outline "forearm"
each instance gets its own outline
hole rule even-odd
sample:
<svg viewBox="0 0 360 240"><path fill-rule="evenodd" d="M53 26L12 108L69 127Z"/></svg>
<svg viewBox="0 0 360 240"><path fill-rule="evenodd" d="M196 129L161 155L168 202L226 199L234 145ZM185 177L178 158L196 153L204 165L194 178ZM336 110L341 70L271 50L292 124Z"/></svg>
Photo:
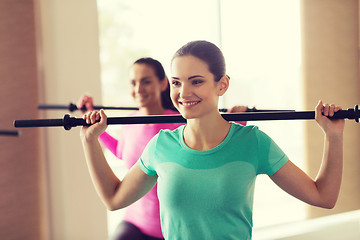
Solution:
<svg viewBox="0 0 360 240"><path fill-rule="evenodd" d="M99 142L97 138L91 139L83 139L82 143L88 167L93 183L98 194L104 203L108 208L111 208L111 204L113 200L116 191L121 182L115 175L106 160Z"/></svg>
<svg viewBox="0 0 360 240"><path fill-rule="evenodd" d="M320 100L317 106L315 118L319 125L325 133L325 138L322 163L315 181L297 167L290 161L289 161L280 169L274 174L270 176L272 180L284 190L295 197L309 204L320 207L327 208L333 208L337 200L339 194L342 176L343 160L343 139L344 121L343 119L335 120L328 119L327 116L331 116L341 108L334 105L328 105L324 106Z"/></svg>
<svg viewBox="0 0 360 240"><path fill-rule="evenodd" d="M341 184L343 168L343 134L334 134L332 135L325 135L323 157L320 169L316 178L315 183L322 201L323 201L324 207L333 208L337 200L339 193Z"/></svg>

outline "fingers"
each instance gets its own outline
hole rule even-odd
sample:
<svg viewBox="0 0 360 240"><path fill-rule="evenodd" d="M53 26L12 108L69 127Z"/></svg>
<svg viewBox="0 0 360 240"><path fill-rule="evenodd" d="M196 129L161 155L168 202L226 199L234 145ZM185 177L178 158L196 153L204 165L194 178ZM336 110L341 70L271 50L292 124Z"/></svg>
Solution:
<svg viewBox="0 0 360 240"><path fill-rule="evenodd" d="M93 111L89 112L83 115L83 119L87 121L85 122L88 124L93 124L100 119L100 113L99 115L98 111Z"/></svg>
<svg viewBox="0 0 360 240"><path fill-rule="evenodd" d="M93 98L91 97L89 97L86 102L85 104L86 108L86 109L91 111L94 110L93 107L94 103L93 105Z"/></svg>
<svg viewBox="0 0 360 240"><path fill-rule="evenodd" d="M320 100L318 103L318 105L316 107L316 111L315 111L317 116L319 116L323 115L327 117L331 117L334 116L334 113L343 109L339 106L334 105L336 104L322 104L324 103Z"/></svg>
<svg viewBox="0 0 360 240"><path fill-rule="evenodd" d="M335 109L335 105L333 104L332 103L329 107L329 115L330 117L334 116Z"/></svg>
<svg viewBox="0 0 360 240"><path fill-rule="evenodd" d="M320 100L317 106L316 105L315 118L316 120L319 125L325 133L326 134L331 134L329 135L336 134L338 137L338 134L342 134L344 129L344 123L345 123L344 119L330 119L327 117L332 117L337 111L342 110L342 108L333 104L325 104Z"/></svg>
<svg viewBox="0 0 360 240"><path fill-rule="evenodd" d="M343 109L339 106L335 106L335 110L334 111L336 112L340 110L341 110Z"/></svg>
<svg viewBox="0 0 360 240"><path fill-rule="evenodd" d="M91 122L91 124L97 123L95 122L100 119L100 114L96 111L92 111L90 118Z"/></svg>
<svg viewBox="0 0 360 240"><path fill-rule="evenodd" d="M247 106L234 106L229 110L227 111L230 113L235 113L246 112L248 108Z"/></svg>
<svg viewBox="0 0 360 240"><path fill-rule="evenodd" d="M100 123L102 124L107 123L107 115L106 115L104 110L102 108L100 111L100 116L99 114L100 118Z"/></svg>
<svg viewBox="0 0 360 240"><path fill-rule="evenodd" d="M318 104L317 104L315 112L316 112L316 114L320 115L322 113L323 105L322 100L319 100Z"/></svg>
<svg viewBox="0 0 360 240"><path fill-rule="evenodd" d="M91 125L97 123L95 122L99 122L101 124L106 124L107 120L107 116L102 108L100 111L92 111L87 113L83 115L83 119L86 120L86 123Z"/></svg>
<svg viewBox="0 0 360 240"><path fill-rule="evenodd" d="M93 104L94 106L93 99L90 95L85 94L83 95L82 95L77 103L77 105L76 103L78 109L82 109L83 106L85 106L88 111L92 111L93 109Z"/></svg>
<svg viewBox="0 0 360 240"><path fill-rule="evenodd" d="M107 126L107 117L103 109L99 111L92 111L87 113L83 115L83 119L84 119L87 125L84 125L82 128L81 134L84 140L85 139L90 139L97 138L106 130Z"/></svg>
<svg viewBox="0 0 360 240"><path fill-rule="evenodd" d="M85 95L85 94L81 96L79 100L78 100L76 104L78 109L81 109L83 106L85 104L87 95Z"/></svg>
<svg viewBox="0 0 360 240"><path fill-rule="evenodd" d="M323 110L323 115L328 116L329 116L330 111L329 106L329 104L325 104L325 107L324 105L322 112Z"/></svg>

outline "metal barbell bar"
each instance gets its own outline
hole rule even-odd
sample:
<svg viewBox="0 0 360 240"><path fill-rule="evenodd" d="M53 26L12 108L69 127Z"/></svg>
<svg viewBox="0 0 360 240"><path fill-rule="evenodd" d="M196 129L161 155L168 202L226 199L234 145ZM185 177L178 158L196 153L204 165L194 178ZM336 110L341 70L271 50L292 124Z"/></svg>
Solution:
<svg viewBox="0 0 360 240"><path fill-rule="evenodd" d="M79 110L87 111L87 109L85 105L80 109L78 108L76 104L72 103L68 104L70 105L49 104L40 104L38 105L38 109L45 110L61 110L61 109L70 111L71 112L75 112L73 111ZM138 108L136 107L126 107L106 106L95 105L93 106L92 106L94 110L98 110L102 109L107 110L138 110ZM277 112L290 111L292 112L296 110L278 110L258 109L254 107L253 108L249 108L248 107L247 112ZM218 110L221 112L226 112L229 110L226 108L222 108Z"/></svg>
<svg viewBox="0 0 360 240"><path fill-rule="evenodd" d="M254 121L277 120L304 120L315 119L315 111L282 111L278 112L256 112L234 113L227 113L221 114L226 121ZM67 113L62 119L45 119L23 120L15 120L13 125L17 128L28 127L52 127L63 126L66 130L70 130L72 127L81 126L88 126L85 120L81 118L70 117ZM148 116L141 116L119 117L110 117L106 120L108 125L115 124L150 124L173 123L185 123L187 120L180 115L152 115ZM350 119L355 120L358 124L360 116L359 106L355 105L353 109L350 108L346 110L340 110L333 115L330 119Z"/></svg>

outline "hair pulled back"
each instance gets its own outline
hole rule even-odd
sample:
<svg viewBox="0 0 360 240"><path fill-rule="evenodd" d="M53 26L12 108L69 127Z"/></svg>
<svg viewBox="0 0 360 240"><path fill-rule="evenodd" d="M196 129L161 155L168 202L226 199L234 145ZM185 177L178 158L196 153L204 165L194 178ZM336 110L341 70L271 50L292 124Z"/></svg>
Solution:
<svg viewBox="0 0 360 240"><path fill-rule="evenodd" d="M134 64L145 64L150 67L154 70L156 76L158 77L159 81L167 81L167 87L161 94L161 99L162 105L165 109L169 109L177 111L176 109L173 105L170 96L170 86L166 76L165 71L161 63L158 61L152 58L148 57L149 58L141 58L135 61Z"/></svg>
<svg viewBox="0 0 360 240"><path fill-rule="evenodd" d="M172 61L177 57L186 56L191 56L199 58L207 64L210 72L214 75L214 79L217 83L226 73L226 66L224 57L220 49L214 44L210 42L202 40L192 41L186 44L179 49L173 56Z"/></svg>

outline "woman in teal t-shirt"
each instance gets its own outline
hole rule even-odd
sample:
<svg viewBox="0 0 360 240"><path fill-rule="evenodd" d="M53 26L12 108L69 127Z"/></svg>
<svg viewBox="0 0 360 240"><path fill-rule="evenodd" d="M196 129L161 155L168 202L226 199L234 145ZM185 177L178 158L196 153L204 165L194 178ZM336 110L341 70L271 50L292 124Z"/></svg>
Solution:
<svg viewBox="0 0 360 240"><path fill-rule="evenodd" d="M96 189L106 205L111 210L126 207L144 195L158 182L158 194L160 203L161 225L165 239L251 239L253 190L256 174L267 174L282 189L297 198L309 204L325 208L334 208L339 193L342 174L342 159L344 120L330 120L325 116L331 116L341 108L334 105L325 105L320 101L316 107L316 121L325 133L325 147L321 166L315 181L293 164L271 138L254 126L245 127L224 120L218 110L218 98L225 94L229 86L229 79L226 74L225 61L220 49L210 42L204 41L194 41L185 45L176 52L171 63L172 74L170 81L172 102L186 120L188 124L173 131L162 131L151 140L138 161L121 181L115 177L106 163L97 137L106 129L106 116L103 110L91 112L83 117L93 126L82 128L81 135L85 154Z"/></svg>

